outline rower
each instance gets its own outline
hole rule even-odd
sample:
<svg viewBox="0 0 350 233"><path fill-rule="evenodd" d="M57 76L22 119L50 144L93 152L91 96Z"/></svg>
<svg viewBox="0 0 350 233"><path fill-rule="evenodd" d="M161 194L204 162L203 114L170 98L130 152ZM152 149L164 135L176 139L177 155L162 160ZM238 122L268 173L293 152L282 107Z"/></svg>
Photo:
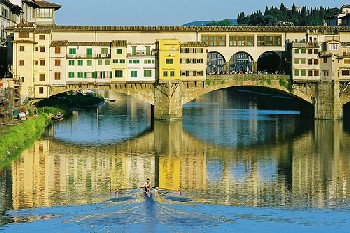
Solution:
<svg viewBox="0 0 350 233"><path fill-rule="evenodd" d="M147 178L145 184L144 189L145 187L145 192L148 193L150 192L151 186L150 180L151 179Z"/></svg>

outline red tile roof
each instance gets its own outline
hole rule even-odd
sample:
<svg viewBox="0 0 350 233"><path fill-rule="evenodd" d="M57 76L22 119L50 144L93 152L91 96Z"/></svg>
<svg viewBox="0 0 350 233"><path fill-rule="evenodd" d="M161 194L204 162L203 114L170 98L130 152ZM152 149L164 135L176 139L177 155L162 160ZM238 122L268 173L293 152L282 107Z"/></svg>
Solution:
<svg viewBox="0 0 350 233"><path fill-rule="evenodd" d="M42 0L36 0L35 3L35 4L39 6L39 8L55 8L56 10L61 8L62 6L58 4L49 2Z"/></svg>

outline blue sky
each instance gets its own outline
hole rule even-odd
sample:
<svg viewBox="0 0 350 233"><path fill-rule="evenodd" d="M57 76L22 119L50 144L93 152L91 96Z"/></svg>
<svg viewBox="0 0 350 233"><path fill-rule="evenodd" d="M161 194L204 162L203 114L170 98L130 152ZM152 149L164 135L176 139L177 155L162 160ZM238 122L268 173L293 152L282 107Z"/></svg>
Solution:
<svg viewBox="0 0 350 233"><path fill-rule="evenodd" d="M242 11L249 14L258 10L264 11L266 5L279 7L282 0L202 0L48 0L60 4L63 6L60 10L56 12L56 24L61 25L181 25L192 21L201 20L219 20L227 18L237 18L237 15ZM340 7L348 2L341 0L296 0L292 1L284 1L285 7L291 7L293 2L298 6L316 7L320 6L329 7Z"/></svg>

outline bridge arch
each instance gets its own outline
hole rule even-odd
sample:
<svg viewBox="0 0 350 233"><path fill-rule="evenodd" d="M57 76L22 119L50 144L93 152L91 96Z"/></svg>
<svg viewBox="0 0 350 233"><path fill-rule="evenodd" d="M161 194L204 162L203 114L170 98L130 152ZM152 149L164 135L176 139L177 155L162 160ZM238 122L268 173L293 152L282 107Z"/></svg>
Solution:
<svg viewBox="0 0 350 233"><path fill-rule="evenodd" d="M50 96L52 96L70 91L97 90L101 91L105 90L119 94L124 94L133 97L138 100L142 102L148 103L154 106L154 83L140 82L127 83L123 82L124 83L106 83L97 85L94 83L67 84L66 86L54 86L50 87Z"/></svg>
<svg viewBox="0 0 350 233"><path fill-rule="evenodd" d="M280 72L281 70L281 56L278 52L274 51L266 51L260 55L257 61L257 70L262 72L273 73Z"/></svg>
<svg viewBox="0 0 350 233"><path fill-rule="evenodd" d="M232 73L236 73L241 72L245 73L251 71L253 71L253 66L254 62L253 58L249 53L242 51L240 51L231 56L229 63L229 72Z"/></svg>
<svg viewBox="0 0 350 233"><path fill-rule="evenodd" d="M220 52L214 51L209 51L207 55L207 74L219 74L225 71L225 66L226 60L224 56Z"/></svg>
<svg viewBox="0 0 350 233"><path fill-rule="evenodd" d="M288 84L289 76L283 75L274 75L242 74L237 74L235 75L229 75L232 77L236 77L231 80L227 80L225 75L221 76L219 75L214 78L216 79L208 79L206 82L206 88L198 89L188 90L186 94L186 98L183 98L183 105L201 96L214 91L227 88L234 87L263 87L269 89L275 90L275 91L295 98L308 105L313 105L314 101L311 95L297 89L291 90Z"/></svg>

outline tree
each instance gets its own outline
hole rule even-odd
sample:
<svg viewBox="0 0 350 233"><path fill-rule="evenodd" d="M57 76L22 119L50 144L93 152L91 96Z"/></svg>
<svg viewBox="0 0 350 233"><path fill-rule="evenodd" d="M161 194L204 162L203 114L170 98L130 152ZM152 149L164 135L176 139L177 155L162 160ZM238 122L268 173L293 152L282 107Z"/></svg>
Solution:
<svg viewBox="0 0 350 233"><path fill-rule="evenodd" d="M230 20L226 19L219 21L213 21L207 24L206 26L232 26L232 24Z"/></svg>

